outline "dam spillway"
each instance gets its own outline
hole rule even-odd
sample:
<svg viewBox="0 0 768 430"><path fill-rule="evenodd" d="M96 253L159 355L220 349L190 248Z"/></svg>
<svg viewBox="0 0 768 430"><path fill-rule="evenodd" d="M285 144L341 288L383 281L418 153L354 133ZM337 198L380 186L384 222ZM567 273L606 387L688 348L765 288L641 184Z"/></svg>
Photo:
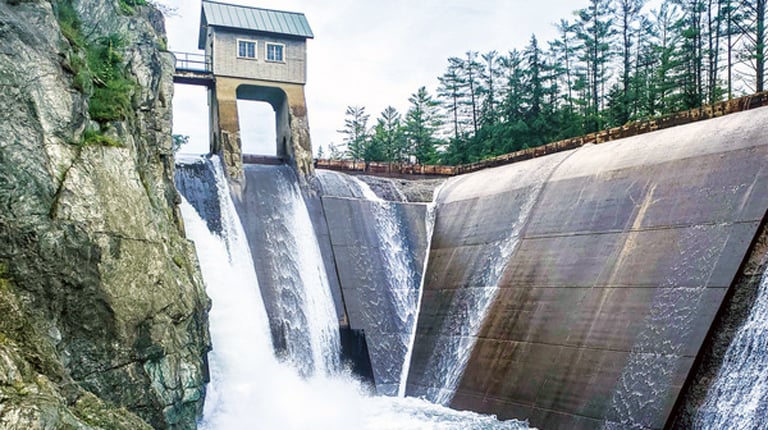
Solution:
<svg viewBox="0 0 768 430"><path fill-rule="evenodd" d="M473 280L474 266L491 238L503 237L515 215L512 203L531 193L525 178L534 177L548 157L561 158L549 173L520 233L521 237L502 274L498 293L487 314L450 406L529 420L540 428L663 428L713 321L768 209L768 137L759 125L768 122L767 108L580 149L458 177L446 184L437 200L437 216L407 393L417 393L440 388L433 378L427 379L436 331L442 336L466 336L461 327L445 326L455 311L455 296L482 285Z"/></svg>
<svg viewBox="0 0 768 430"><path fill-rule="evenodd" d="M768 109L757 110L575 150L448 179L436 196L434 233L428 246L425 205L394 201L392 212L341 175L320 173L320 188L301 190L312 224L325 271L339 329L353 333L364 347L342 360L364 361L370 372L366 377L380 394L405 394L508 419L525 419L538 428L664 428L676 415L694 378L699 356L715 320L726 305L745 260L752 251L768 205L768 139L758 125L768 122ZM391 289L392 265L382 253L382 217L395 217L402 255L400 267L408 267L405 300L413 307L413 292L422 287L413 342L404 343L412 319L397 305L398 297ZM259 187L274 187L276 166L264 166L262 174L249 177L238 208L247 232L266 212L270 223L278 222L282 210L264 209L277 197L247 197ZM267 311L274 300L261 284L274 282L274 266L257 269ZM272 327L273 343L285 337ZM409 369L404 387L399 380L404 368ZM244 210L248 198L254 206Z"/></svg>
<svg viewBox="0 0 768 430"><path fill-rule="evenodd" d="M371 388L340 367L320 366L311 348L287 348L279 343L287 339L285 327L306 326L307 335L337 322L334 312L314 312L312 300L298 300L295 292L285 295L291 304L282 313L274 311L287 303L263 287L271 282L273 287L297 288L300 292L307 285L313 289L307 296L331 292L332 284L321 280L326 276L320 254L313 251L310 260L302 247L322 247L323 235L312 232L307 239L296 239L296 233L308 233L300 228L291 232L270 230L283 225L282 220L270 220L276 225L258 227L261 231L243 222L241 215L253 196L283 187L290 192L297 183L295 175L283 166L268 166L245 175L252 180L250 190L242 194L230 193L218 157L182 159L177 165L177 185L183 196L182 207L188 237L195 242L208 293L212 297L211 330L213 350L209 356L211 376L201 428L208 430L261 428L293 430L314 429L358 430L448 429L453 428L508 430L524 430L529 428L525 423L514 420L500 421L491 416L453 410L418 399L378 396L371 392ZM309 222L313 196L289 193L280 197L291 204L289 209L273 202L270 208L258 208L257 212L269 219L269 214L293 215L303 219L291 221L293 225ZM336 359L340 360L338 337L322 336L324 352L336 351ZM265 261L257 262L259 253L268 255L282 249L281 258L268 260L278 265L264 269ZM272 232L269 240L254 244L253 238L270 236L265 232ZM394 373L394 382L396 392L400 374ZM314 246L301 240L320 240ZM388 290L383 282L380 292ZM403 359L394 353L394 361Z"/></svg>

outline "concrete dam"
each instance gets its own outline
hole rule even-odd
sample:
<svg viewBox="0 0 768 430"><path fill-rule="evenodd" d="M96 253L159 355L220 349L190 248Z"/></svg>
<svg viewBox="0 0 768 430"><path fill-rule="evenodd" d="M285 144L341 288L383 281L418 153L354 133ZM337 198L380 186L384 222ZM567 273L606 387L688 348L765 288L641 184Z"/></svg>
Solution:
<svg viewBox="0 0 768 430"><path fill-rule="evenodd" d="M245 300L232 300L232 309L261 318L257 329L245 330L236 323L217 331L217 298L214 293L211 323L214 358L219 345L257 344L270 349L272 375L290 365L303 379L331 384L335 400L352 403L366 418L315 417L333 428L485 428L610 429L720 428L738 419L739 428L762 428L767 425L768 384L763 375L768 359L765 333L768 279L768 138L762 125L768 123L768 108L762 108L454 177L435 188L434 202L412 202L394 186L386 187L336 172L318 171L305 184L289 166L245 165L243 181L231 191L217 157L180 161L175 182L189 204L184 219L227 244L218 256L200 255L201 261L214 257L235 265L235 254L247 256L255 308L244 309ZM211 359L212 392L228 392L230 384L247 385L246 377L231 373L237 359ZM349 372L367 394L349 397L332 381ZM207 400L206 418L226 424L227 408L215 408L216 396ZM306 395L297 400L322 403L333 395ZM371 417L398 424L389 427L372 424ZM259 382L248 388L259 399ZM242 317L228 313L220 321ZM231 341L241 331L243 339Z"/></svg>

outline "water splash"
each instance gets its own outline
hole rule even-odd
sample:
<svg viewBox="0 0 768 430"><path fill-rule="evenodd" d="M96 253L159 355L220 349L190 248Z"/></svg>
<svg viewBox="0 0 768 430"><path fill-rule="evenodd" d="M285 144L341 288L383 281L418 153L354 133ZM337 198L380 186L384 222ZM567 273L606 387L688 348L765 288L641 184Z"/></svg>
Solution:
<svg viewBox="0 0 768 430"><path fill-rule="evenodd" d="M214 349L209 355L211 375L201 428L205 430L242 430L256 428L291 430L318 429L349 430L452 430L457 429L520 430L529 429L526 424L515 420L499 421L493 416L455 411L414 398L370 397L365 387L346 373L329 375L319 372L304 378L293 365L278 360L273 353L264 305L258 290L258 283L243 230L229 196L223 176L216 166L216 193L220 201L221 234L213 232L195 209L185 199L181 206L188 238L195 242L207 292L214 302L210 314L210 328Z"/></svg>
<svg viewBox="0 0 768 430"><path fill-rule="evenodd" d="M723 363L705 400L695 416L694 429L722 429L727 428L750 429L761 429L768 428L768 268L762 276L755 301L747 319L737 332L725 354Z"/></svg>

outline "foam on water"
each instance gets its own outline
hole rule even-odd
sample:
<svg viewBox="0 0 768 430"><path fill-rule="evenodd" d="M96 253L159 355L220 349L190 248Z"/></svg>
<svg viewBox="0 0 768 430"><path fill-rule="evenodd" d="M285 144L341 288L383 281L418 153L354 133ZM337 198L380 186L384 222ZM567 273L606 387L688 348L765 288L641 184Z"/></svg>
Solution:
<svg viewBox="0 0 768 430"><path fill-rule="evenodd" d="M697 412L694 424L694 429L722 429L726 428L751 429L763 429L768 427L768 269L763 275L753 307L746 321L738 330L725 355L724 361L704 403Z"/></svg>
<svg viewBox="0 0 768 430"><path fill-rule="evenodd" d="M243 230L224 183L217 184L221 210L221 235L211 232L206 223L185 199L181 204L187 235L195 243L207 291L213 302L210 314L210 327L213 349L209 356L211 375L201 428L206 430L269 429L293 430L314 429L342 430L475 429L528 429L527 425L515 420L500 422L495 417L456 411L418 399L370 396L370 389L343 372L332 374L317 372L308 377L301 376L297 368L276 358L272 348L269 324ZM323 321L312 321L324 325Z"/></svg>

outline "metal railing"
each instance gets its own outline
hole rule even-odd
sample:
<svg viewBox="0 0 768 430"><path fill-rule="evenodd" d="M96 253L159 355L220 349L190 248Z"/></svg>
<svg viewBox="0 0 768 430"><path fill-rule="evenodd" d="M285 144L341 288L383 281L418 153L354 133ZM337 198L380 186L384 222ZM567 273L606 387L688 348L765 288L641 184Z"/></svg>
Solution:
<svg viewBox="0 0 768 430"><path fill-rule="evenodd" d="M176 59L175 67L177 71L187 71L212 72L212 60L211 56L203 54L183 52L172 52Z"/></svg>

